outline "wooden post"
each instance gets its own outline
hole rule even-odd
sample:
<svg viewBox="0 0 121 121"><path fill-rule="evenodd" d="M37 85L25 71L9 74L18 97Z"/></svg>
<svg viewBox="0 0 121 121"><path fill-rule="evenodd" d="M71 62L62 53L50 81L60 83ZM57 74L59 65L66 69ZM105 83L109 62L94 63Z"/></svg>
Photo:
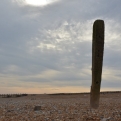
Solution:
<svg viewBox="0 0 121 121"><path fill-rule="evenodd" d="M92 47L92 83L91 87L90 100L90 104L91 108L97 109L99 106L100 91L101 81L102 70L103 60L104 43L104 21L102 20L96 20L93 25L93 32Z"/></svg>

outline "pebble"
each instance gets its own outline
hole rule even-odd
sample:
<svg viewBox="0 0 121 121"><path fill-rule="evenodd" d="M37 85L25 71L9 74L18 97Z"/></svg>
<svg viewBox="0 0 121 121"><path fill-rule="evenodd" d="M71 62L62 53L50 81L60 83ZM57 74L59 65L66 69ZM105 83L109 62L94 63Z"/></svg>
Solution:
<svg viewBox="0 0 121 121"><path fill-rule="evenodd" d="M34 109L34 111L40 111L41 110L41 106L35 106Z"/></svg>
<svg viewBox="0 0 121 121"><path fill-rule="evenodd" d="M4 120L15 121L121 121L121 100L120 98L116 98L115 100L115 94L110 95L106 94L101 97L100 100L100 105L98 109L90 109L90 99L88 94L86 94L86 99L83 95L81 96L82 95L60 96L51 96L49 95L45 97L41 98L41 96L36 98L35 100L30 100L33 98L31 97L26 97L14 98L11 100L0 98L0 121L6 121ZM120 95L121 97L121 94L119 94ZM111 97L114 96L113 98Z"/></svg>

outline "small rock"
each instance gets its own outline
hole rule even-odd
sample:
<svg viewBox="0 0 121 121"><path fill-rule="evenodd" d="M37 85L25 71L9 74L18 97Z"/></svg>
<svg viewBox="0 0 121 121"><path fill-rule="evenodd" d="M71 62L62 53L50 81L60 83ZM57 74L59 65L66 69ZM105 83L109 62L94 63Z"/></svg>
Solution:
<svg viewBox="0 0 121 121"><path fill-rule="evenodd" d="M15 110L7 110L7 112L11 112Z"/></svg>
<svg viewBox="0 0 121 121"><path fill-rule="evenodd" d="M110 117L108 118L104 118L100 121L108 121L112 118Z"/></svg>
<svg viewBox="0 0 121 121"><path fill-rule="evenodd" d="M107 118L104 118L100 121L107 121Z"/></svg>
<svg viewBox="0 0 121 121"><path fill-rule="evenodd" d="M34 109L34 111L38 111L41 110L41 106L35 106Z"/></svg>

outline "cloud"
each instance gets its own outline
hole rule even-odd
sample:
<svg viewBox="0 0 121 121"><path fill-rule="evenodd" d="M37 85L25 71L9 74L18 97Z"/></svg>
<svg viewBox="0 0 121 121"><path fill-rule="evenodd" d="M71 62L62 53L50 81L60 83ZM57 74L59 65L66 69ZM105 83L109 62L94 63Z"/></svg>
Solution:
<svg viewBox="0 0 121 121"><path fill-rule="evenodd" d="M102 1L91 0L87 1L73 0L75 1L65 0L60 0L52 3L45 6L32 6L24 4L21 0L11 0L9 1L5 0L0 2L0 17L1 15L0 24L0 43L1 41L0 48L0 78L3 87L8 93L12 88L17 89L20 84L21 92L23 88L28 92L30 93L30 90L38 87L36 91L40 93L43 92L48 93L50 90L54 92L55 91L51 89L60 89L57 91L61 91L61 89L65 89L67 92L73 87L79 91L80 86L80 91L84 89L86 90L90 90L91 80L92 40L92 30L93 22L97 19L103 19L105 22L105 43L103 65L102 89L107 88L114 90L118 84L119 85L121 77L120 72L121 67L120 65L121 55L121 51L120 47L121 43L120 39L121 37L121 30L120 26L121 26L120 4L120 0L110 2L102 0ZM8 92L7 87L11 88ZM23 85L24 82L27 85ZM41 87L45 87L44 89Z"/></svg>

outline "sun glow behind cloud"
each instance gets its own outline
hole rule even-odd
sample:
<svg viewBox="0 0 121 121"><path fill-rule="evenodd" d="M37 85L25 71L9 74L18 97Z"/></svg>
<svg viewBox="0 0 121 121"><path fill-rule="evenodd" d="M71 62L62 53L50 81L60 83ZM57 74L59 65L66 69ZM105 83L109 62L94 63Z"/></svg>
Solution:
<svg viewBox="0 0 121 121"><path fill-rule="evenodd" d="M25 0L27 4L35 6L41 6L46 5L51 2L47 0Z"/></svg>

